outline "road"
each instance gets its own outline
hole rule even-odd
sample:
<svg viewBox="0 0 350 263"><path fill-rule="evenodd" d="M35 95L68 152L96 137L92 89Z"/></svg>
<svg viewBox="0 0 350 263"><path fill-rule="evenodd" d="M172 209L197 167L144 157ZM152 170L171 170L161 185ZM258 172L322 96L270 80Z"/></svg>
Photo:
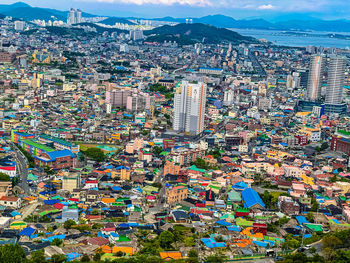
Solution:
<svg viewBox="0 0 350 263"><path fill-rule="evenodd" d="M28 206L27 206L23 209L22 214L21 220L25 219L28 216L33 213L40 204L37 200L36 202L33 203Z"/></svg>
<svg viewBox="0 0 350 263"><path fill-rule="evenodd" d="M203 139L204 139L209 136L212 136L212 133L208 134L203 131L203 132L199 134L194 138L193 138L192 142L198 142ZM228 121L228 119L224 119L224 120L220 122L217 126L217 128L215 132L217 133L223 130Z"/></svg>
<svg viewBox="0 0 350 263"><path fill-rule="evenodd" d="M164 210L164 204L166 203L162 203L162 199L164 199L167 197L165 196L166 190L165 183L163 182L164 178L163 173L164 173L164 169L162 168L160 168L158 173L155 177L153 182L156 183L161 183L162 185L162 187L159 192L159 197L153 207L149 208L148 211L144 217L145 222L150 223L155 223L154 217L153 215Z"/></svg>
<svg viewBox="0 0 350 263"><path fill-rule="evenodd" d="M24 155L17 147L13 142L9 142L10 147L15 151L16 155L17 170L17 174L19 178L19 182L18 186L22 188L26 194L29 194L30 192L30 188L27 182L28 174L28 168L27 170L28 165L28 161L26 157Z"/></svg>
<svg viewBox="0 0 350 263"><path fill-rule="evenodd" d="M250 51L249 54L249 58L251 61L253 65L255 70L257 71L260 76L266 76L266 74L265 70L262 66L253 52L255 51Z"/></svg>

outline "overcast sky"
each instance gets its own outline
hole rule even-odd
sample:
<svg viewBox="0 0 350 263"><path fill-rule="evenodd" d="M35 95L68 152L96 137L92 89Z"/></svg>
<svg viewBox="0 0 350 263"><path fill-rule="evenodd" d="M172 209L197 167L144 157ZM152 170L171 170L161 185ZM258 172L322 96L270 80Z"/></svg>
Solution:
<svg viewBox="0 0 350 263"><path fill-rule="evenodd" d="M100 15L119 16L162 17L166 16L183 17L197 17L212 14L222 14L229 15L235 18L257 17L272 18L280 15L293 14L305 15L328 19L350 19L350 0L24 0L23 2L27 3L33 6L53 8L63 10L67 10L72 7L81 9L87 12ZM13 0L1 0L0 2L8 4L18 2Z"/></svg>

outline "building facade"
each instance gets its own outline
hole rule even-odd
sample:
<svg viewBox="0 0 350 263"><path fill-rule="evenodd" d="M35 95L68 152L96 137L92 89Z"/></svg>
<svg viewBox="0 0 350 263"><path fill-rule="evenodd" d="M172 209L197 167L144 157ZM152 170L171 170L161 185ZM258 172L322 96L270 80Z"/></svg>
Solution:
<svg viewBox="0 0 350 263"><path fill-rule="evenodd" d="M322 76L324 68L324 63L325 59L323 56L319 55L315 55L311 57L310 65L310 69L308 79L307 92L307 96L309 100L314 101L318 100L320 98L321 94Z"/></svg>
<svg viewBox="0 0 350 263"><path fill-rule="evenodd" d="M345 76L345 72L346 58L338 56L331 57L328 73L327 90L326 88L325 104L337 105L342 103L343 95L343 88Z"/></svg>
<svg viewBox="0 0 350 263"><path fill-rule="evenodd" d="M187 81L182 81L182 83L179 83L176 88L176 92L174 98L174 111L173 128L175 131L186 132L192 135L196 135L200 133L204 130L204 117L205 113L206 97L207 87L205 83L192 84Z"/></svg>

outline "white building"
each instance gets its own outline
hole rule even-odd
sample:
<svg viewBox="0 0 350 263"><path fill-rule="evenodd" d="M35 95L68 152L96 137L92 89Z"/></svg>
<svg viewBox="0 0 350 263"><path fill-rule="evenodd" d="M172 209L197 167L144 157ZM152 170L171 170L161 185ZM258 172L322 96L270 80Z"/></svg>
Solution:
<svg viewBox="0 0 350 263"><path fill-rule="evenodd" d="M343 88L344 84L345 72L346 58L338 56L335 56L331 58L328 72L328 79L326 91L325 102L326 104L337 105L341 104L342 103L343 95Z"/></svg>
<svg viewBox="0 0 350 263"><path fill-rule="evenodd" d="M71 8L68 15L67 24L71 25L76 24L82 23L83 22L82 15L82 11L78 9L76 10L72 8Z"/></svg>
<svg viewBox="0 0 350 263"><path fill-rule="evenodd" d="M144 38L143 31L139 29L134 29L136 30L130 30L130 39L134 41L136 41Z"/></svg>
<svg viewBox="0 0 350 263"><path fill-rule="evenodd" d="M234 100L234 89L231 87L230 87L226 89L224 93L224 98L223 105L225 106L229 106L233 104Z"/></svg>
<svg viewBox="0 0 350 263"><path fill-rule="evenodd" d="M207 85L203 83L194 84L187 81L183 81L176 86L176 92L174 96L174 107L173 128L175 131L186 132L192 135L196 135L200 133L204 130L204 120L206 99Z"/></svg>
<svg viewBox="0 0 350 263"><path fill-rule="evenodd" d="M314 101L318 100L320 98L321 94L322 76L324 68L324 62L325 58L323 56L319 55L315 55L311 57L310 65L310 69L308 78L307 91L307 96L309 100Z"/></svg>
<svg viewBox="0 0 350 263"><path fill-rule="evenodd" d="M221 75L223 72L224 71L220 68L207 68L203 67L205 68L200 68L199 71L199 73L204 74L217 75Z"/></svg>
<svg viewBox="0 0 350 263"><path fill-rule="evenodd" d="M126 44L121 44L120 47L120 52L123 52L128 53L129 51L129 46Z"/></svg>
<svg viewBox="0 0 350 263"><path fill-rule="evenodd" d="M15 21L14 26L15 26L15 30L19 31L23 31L25 26L25 22L23 21Z"/></svg>

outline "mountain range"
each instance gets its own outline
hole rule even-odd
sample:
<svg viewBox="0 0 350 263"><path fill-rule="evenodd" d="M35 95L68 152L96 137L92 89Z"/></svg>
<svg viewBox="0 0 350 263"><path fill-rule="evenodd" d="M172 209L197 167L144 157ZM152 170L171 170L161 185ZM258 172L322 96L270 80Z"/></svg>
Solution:
<svg viewBox="0 0 350 263"><path fill-rule="evenodd" d="M59 20L66 21L68 16L69 11L62 11L54 9L34 7L22 2L18 2L10 5L3 5L5 4L0 5L0 13L6 16L10 16L18 19L22 19L28 21L38 19L47 21L50 20ZM82 14L83 17L93 17L95 16L84 12Z"/></svg>
<svg viewBox="0 0 350 263"><path fill-rule="evenodd" d="M310 30L319 31L346 32L350 32L350 20L324 20L312 17L308 15L303 16L299 15L293 16L290 14L284 16L280 16L278 19L274 19L270 21L262 18L257 17L249 19L243 19L237 20L229 16L221 15L210 15L198 18L192 18L193 23L199 23L211 25L218 27L225 28L254 29L288 30L293 30L306 31ZM47 21L56 19L59 20L66 21L69 11L62 11L54 9L34 7L31 6L22 2L18 2L10 5L0 5L0 13L6 16L10 16L28 21L36 19L45 20ZM101 22L107 25L113 25L116 23L123 23L134 24L128 20L132 18L125 18L111 17ZM153 21L164 21L180 23L186 23L186 18L163 17L161 18L154 18ZM95 15L83 12L82 17L94 17Z"/></svg>
<svg viewBox="0 0 350 263"><path fill-rule="evenodd" d="M310 30L319 31L350 32L350 20L324 20L308 17L304 20L305 19L300 19L284 20L280 18L279 21L274 22L270 22L266 20L261 18L247 19L237 20L231 17L223 15L211 15L198 18L192 18L192 23L200 23L207 24L219 27L229 28L250 29L260 29L283 30L299 30L306 31ZM185 23L187 18L162 17L164 18L156 18L152 20L157 21L163 21L179 23Z"/></svg>

